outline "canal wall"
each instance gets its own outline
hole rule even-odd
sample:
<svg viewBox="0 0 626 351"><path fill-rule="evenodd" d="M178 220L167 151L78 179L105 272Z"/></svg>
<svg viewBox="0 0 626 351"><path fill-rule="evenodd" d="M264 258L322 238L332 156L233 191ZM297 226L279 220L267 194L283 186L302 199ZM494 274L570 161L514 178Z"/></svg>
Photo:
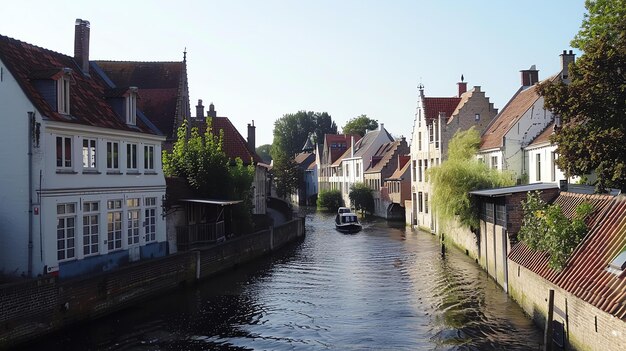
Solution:
<svg viewBox="0 0 626 351"><path fill-rule="evenodd" d="M65 280L50 276L0 285L0 350L61 329L77 322L97 318L132 305L147 298L208 277L264 255L304 236L304 218L295 218L278 227L231 239L213 246L136 263L116 270L92 276Z"/></svg>
<svg viewBox="0 0 626 351"><path fill-rule="evenodd" d="M591 350L596 351L623 350L626 343L626 323L567 292L513 261L509 259L509 294L540 327L545 328L545 323L548 312L548 298L550 289L554 289L554 320L560 322L564 327L564 341L566 345L566 350Z"/></svg>

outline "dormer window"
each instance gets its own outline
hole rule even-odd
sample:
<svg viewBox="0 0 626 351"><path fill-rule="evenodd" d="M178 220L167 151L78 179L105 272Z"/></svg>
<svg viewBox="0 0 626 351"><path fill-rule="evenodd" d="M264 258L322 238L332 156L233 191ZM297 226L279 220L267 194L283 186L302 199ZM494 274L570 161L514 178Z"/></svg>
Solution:
<svg viewBox="0 0 626 351"><path fill-rule="evenodd" d="M137 101L137 87L130 87L129 92L125 100L125 105L126 123L129 125L136 125L136 117L137 109L136 111Z"/></svg>
<svg viewBox="0 0 626 351"><path fill-rule="evenodd" d="M67 68L63 70L63 74L57 81L57 111L62 114L70 115L70 77L71 69Z"/></svg>

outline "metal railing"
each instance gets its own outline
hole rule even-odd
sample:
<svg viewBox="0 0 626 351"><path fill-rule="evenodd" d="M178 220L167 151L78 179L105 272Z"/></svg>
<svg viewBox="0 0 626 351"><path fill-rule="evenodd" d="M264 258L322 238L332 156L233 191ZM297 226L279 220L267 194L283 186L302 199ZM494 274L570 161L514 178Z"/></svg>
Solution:
<svg viewBox="0 0 626 351"><path fill-rule="evenodd" d="M177 245L179 250L186 250L190 248L214 243L225 236L225 227L224 220L216 223L205 223L193 224L185 226L176 226L177 238Z"/></svg>

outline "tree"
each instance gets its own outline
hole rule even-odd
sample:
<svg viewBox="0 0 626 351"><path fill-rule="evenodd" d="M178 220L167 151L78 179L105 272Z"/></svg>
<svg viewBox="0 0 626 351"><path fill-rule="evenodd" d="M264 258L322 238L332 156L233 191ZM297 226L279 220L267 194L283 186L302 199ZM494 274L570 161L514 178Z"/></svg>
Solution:
<svg viewBox="0 0 626 351"><path fill-rule="evenodd" d="M374 213L374 200L371 188L364 184L359 182L360 183L356 183L350 187L349 197L351 202L356 210L360 210L361 212Z"/></svg>
<svg viewBox="0 0 626 351"><path fill-rule="evenodd" d="M330 190L326 191L322 191L318 194L317 203L318 208L325 208L332 211L336 211L339 207L343 206L343 201L341 193L339 190Z"/></svg>
<svg viewBox="0 0 626 351"><path fill-rule="evenodd" d="M469 194L469 191L498 187L514 185L513 176L509 173L488 168L485 164L475 158L480 142L480 135L473 127L467 130L457 132L449 142L448 159L440 165L429 169L427 173L432 185L432 203L433 209L439 219L443 222L458 219L462 225L472 228L477 228L479 223L477 205Z"/></svg>
<svg viewBox="0 0 626 351"><path fill-rule="evenodd" d="M265 163L270 164L272 159L271 154L270 156L271 146L270 144L264 144L256 148L256 152L263 161Z"/></svg>
<svg viewBox="0 0 626 351"><path fill-rule="evenodd" d="M567 85L562 82L545 82L539 86L539 94L545 98L545 105L560 118L560 124L551 139L557 146L558 159L556 164L570 176L583 176L594 171L598 178L596 190L603 193L607 187L615 187L626 191L626 0L599 0L586 2L588 13L585 17L580 31L572 42L573 46L583 50L583 55L569 67L571 83Z"/></svg>
<svg viewBox="0 0 626 351"><path fill-rule="evenodd" d="M552 269L560 270L565 267L568 258L584 237L587 231L585 220L593 211L592 205L586 201L577 206L574 217L570 219L565 216L558 204L549 205L542 200L539 192L535 191L528 194L526 201L522 203L524 215L523 224L518 234L520 239L530 248L534 250L547 252L550 256L549 265Z"/></svg>
<svg viewBox="0 0 626 351"><path fill-rule="evenodd" d="M337 134L337 128L330 115L324 111L323 113L308 111L300 111L294 114L286 114L275 122L273 133L274 138L271 150L271 155L273 159L278 158L281 153L288 157L292 157L301 151L310 133L314 133L317 142L323 140L324 134Z"/></svg>
<svg viewBox="0 0 626 351"><path fill-rule="evenodd" d="M284 198L294 193L303 180L302 170L298 166L293 158L290 158L280 154L279 157L274 159L274 164L272 170L276 191L278 196Z"/></svg>
<svg viewBox="0 0 626 351"><path fill-rule="evenodd" d="M376 130L378 127L378 121L371 119L364 114L360 115L360 116L350 119L342 129L342 133L349 135L357 135L364 136L368 130Z"/></svg>

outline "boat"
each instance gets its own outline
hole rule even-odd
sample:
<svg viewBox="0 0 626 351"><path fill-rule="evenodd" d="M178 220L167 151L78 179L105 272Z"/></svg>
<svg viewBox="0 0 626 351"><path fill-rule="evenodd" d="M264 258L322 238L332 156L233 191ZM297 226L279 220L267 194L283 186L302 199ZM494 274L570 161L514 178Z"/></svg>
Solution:
<svg viewBox="0 0 626 351"><path fill-rule="evenodd" d="M363 228L359 222L356 214L349 212L345 212L343 213L339 213L336 215L335 222L336 230L345 233L354 233L358 232Z"/></svg>
<svg viewBox="0 0 626 351"><path fill-rule="evenodd" d="M352 212L350 208L346 207L339 207L337 211L338 214L346 213L350 213Z"/></svg>

